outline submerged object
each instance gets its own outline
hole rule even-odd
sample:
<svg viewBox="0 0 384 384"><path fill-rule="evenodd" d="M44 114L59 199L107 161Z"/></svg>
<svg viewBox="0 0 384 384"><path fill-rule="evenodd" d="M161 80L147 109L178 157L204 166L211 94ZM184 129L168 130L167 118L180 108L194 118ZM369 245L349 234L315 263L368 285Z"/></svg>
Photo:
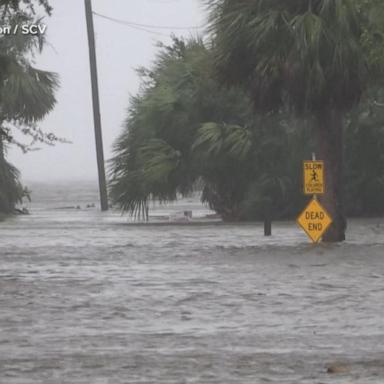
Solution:
<svg viewBox="0 0 384 384"><path fill-rule="evenodd" d="M332 374L341 374L348 373L350 370L350 368L344 364L338 363L332 363L334 364L329 364L327 367L327 373Z"/></svg>
<svg viewBox="0 0 384 384"><path fill-rule="evenodd" d="M28 209L24 207L21 209L19 209L15 208L14 210L14 214L19 215L29 215L30 213Z"/></svg>
<svg viewBox="0 0 384 384"><path fill-rule="evenodd" d="M179 211L169 216L169 221L174 222L181 223L190 222L192 219L192 215L193 217L192 211Z"/></svg>

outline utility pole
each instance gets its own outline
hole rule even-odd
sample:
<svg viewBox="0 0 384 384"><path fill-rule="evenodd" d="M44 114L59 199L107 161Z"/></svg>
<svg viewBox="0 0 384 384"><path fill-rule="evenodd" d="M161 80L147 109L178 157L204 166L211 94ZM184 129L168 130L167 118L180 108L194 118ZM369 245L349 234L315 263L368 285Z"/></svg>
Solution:
<svg viewBox="0 0 384 384"><path fill-rule="evenodd" d="M105 170L103 147L102 130L101 126L100 105L98 83L95 40L93 19L92 6L91 0L85 0L85 8L87 25L89 49L92 92L95 138L99 181L99 185L101 209L103 211L108 211L108 200Z"/></svg>

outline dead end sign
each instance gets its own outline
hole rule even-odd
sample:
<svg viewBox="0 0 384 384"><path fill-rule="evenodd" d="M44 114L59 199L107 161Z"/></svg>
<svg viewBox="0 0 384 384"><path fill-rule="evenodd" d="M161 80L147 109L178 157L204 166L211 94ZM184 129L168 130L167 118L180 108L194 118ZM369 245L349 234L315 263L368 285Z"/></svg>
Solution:
<svg viewBox="0 0 384 384"><path fill-rule="evenodd" d="M303 161L304 181L304 193L308 195L324 194L325 190L324 173L324 161Z"/></svg>
<svg viewBox="0 0 384 384"><path fill-rule="evenodd" d="M321 238L328 229L332 222L332 218L317 200L318 199L312 199L308 205L297 219L297 222L311 239L315 243L319 242Z"/></svg>

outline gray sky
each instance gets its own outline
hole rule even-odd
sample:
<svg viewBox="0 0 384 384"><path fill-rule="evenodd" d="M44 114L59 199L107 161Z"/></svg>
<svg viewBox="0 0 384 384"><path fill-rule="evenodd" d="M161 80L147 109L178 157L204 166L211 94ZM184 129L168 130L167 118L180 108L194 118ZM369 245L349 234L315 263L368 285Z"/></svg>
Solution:
<svg viewBox="0 0 384 384"><path fill-rule="evenodd" d="M97 178L97 173L91 99L88 48L83 0L51 0L54 10L53 16L45 21L48 25L47 36L49 42L38 62L38 67L56 72L60 75L61 87L57 94L58 102L55 110L39 125L44 129L71 140L74 144L58 144L54 147L40 146L42 150L25 154L14 148L10 149L8 158L22 173L23 180L29 181L92 180ZM134 69L140 66L149 66L156 54L156 41L170 42L168 35L173 31L158 30L159 34L150 34L94 16L95 24L102 120L105 155L106 159L111 158L111 148L114 141L119 134L129 105L129 97L138 91L139 81ZM112 17L138 23L165 26L192 26L204 24L205 14L200 0L93 0L93 11ZM195 30L174 30L177 36L194 34Z"/></svg>

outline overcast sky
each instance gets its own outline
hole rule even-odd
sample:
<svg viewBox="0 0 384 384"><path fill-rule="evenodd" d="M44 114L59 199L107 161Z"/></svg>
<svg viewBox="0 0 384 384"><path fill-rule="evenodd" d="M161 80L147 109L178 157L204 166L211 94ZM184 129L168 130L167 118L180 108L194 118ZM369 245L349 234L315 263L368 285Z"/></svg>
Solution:
<svg viewBox="0 0 384 384"><path fill-rule="evenodd" d="M97 172L91 98L87 35L83 0L50 0L55 12L51 18L45 19L48 25L47 36L49 42L37 64L41 68L56 72L60 75L61 87L57 94L58 103L54 111L40 124L43 129L50 131L73 142L73 144L57 144L54 148L43 146L41 151L22 154L17 148L9 149L9 159L22 173L23 181L93 180L97 178ZM140 66L149 66L156 54L156 41L169 42L172 31L160 29L153 35L94 16L95 25L104 146L106 159L111 158L111 148L114 141L119 134L129 105L129 97L138 91L139 79L134 70ZM188 27L204 24L205 15L201 0L93 0L93 11L115 18L126 20L141 24ZM196 30L173 30L177 36L196 34Z"/></svg>

